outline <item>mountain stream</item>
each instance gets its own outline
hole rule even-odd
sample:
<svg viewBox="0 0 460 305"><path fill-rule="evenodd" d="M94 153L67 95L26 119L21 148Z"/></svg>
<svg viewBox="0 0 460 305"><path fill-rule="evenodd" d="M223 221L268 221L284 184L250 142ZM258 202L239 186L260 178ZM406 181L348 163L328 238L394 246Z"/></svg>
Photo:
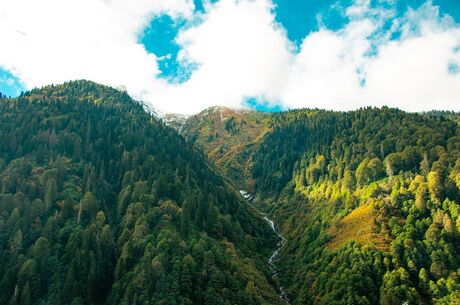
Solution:
<svg viewBox="0 0 460 305"><path fill-rule="evenodd" d="M272 274L272 278L278 283L279 295L282 300L287 304L290 304L286 292L283 287L279 285L279 281L275 280L278 275L275 264L276 264L276 259L278 255L280 250L286 245L287 241L281 234L277 229L274 222L270 219L264 213L260 212L261 216L266 220L272 229L279 238L279 242L277 243L277 247L274 251L270 257L268 261L268 266ZM253 196L244 190L240 190L240 194L249 202L252 202Z"/></svg>

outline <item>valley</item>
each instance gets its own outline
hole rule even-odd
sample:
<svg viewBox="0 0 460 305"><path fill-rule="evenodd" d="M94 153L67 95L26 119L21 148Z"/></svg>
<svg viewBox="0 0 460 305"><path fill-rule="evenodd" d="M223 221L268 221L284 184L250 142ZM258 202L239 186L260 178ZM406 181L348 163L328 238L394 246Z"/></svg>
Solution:
<svg viewBox="0 0 460 305"><path fill-rule="evenodd" d="M279 286L292 304L455 304L460 302L459 260L460 246L459 187L460 133L457 114L446 112L412 114L384 107L380 109L368 108L346 113L317 110L298 110L282 113L264 114L267 130L261 138L253 138L256 145L249 150L243 161L251 171L251 177L242 181L240 175L237 183L254 193L254 205L275 220L280 231L290 242L274 252ZM205 132L193 134L181 133L192 143L198 142L205 152L210 151L216 142L206 140ZM208 118L191 117L187 124L204 131L215 124ZM244 130L238 130L224 141L232 142L250 135ZM223 172L228 171L228 164L211 159Z"/></svg>
<svg viewBox="0 0 460 305"><path fill-rule="evenodd" d="M286 304L290 304L289 300L283 287L279 285L279 283L277 280L278 274L276 270L277 257L281 249L286 246L287 240L280 233L277 229L275 224L272 220L267 217L265 213L259 212L261 216L265 219L270 226L274 233L278 236L278 240L277 247L273 252L269 258L267 263L270 270L272 274L272 278L276 284L279 291L279 296ZM240 194L247 200L249 204L254 199L253 196L246 191L240 190Z"/></svg>
<svg viewBox="0 0 460 305"><path fill-rule="evenodd" d="M268 261L268 263L269 267L272 272L272 277L276 282L278 275L278 274L276 270L277 257L281 249L286 245L287 241L279 232L276 228L275 224L272 220L265 216L264 215L264 219L270 224L270 226L277 235L279 239L276 250L273 252ZM286 304L290 304L289 300L283 287L278 285L278 289L280 293L280 298L284 300Z"/></svg>
<svg viewBox="0 0 460 305"><path fill-rule="evenodd" d="M125 92L87 81L76 81L32 90L16 98L0 98L0 161L0 303L32 305L55 304L255 304L460 304L460 130L458 114L447 112L410 113L390 108L367 108L346 112L306 109L270 113L214 106L193 116L155 115L155 111L129 97Z"/></svg>

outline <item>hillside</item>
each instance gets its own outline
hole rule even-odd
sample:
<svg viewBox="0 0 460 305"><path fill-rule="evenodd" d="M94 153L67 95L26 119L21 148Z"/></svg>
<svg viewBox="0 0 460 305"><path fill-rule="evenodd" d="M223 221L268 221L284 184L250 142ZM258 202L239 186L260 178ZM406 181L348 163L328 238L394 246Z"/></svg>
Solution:
<svg viewBox="0 0 460 305"><path fill-rule="evenodd" d="M126 93L85 81L78 81L34 90L14 99L0 99L0 174L0 304L236 304L281 304L272 284L266 262L276 239L270 227L222 178L201 154L172 129L145 112L142 105L132 100Z"/></svg>
<svg viewBox="0 0 460 305"><path fill-rule="evenodd" d="M189 117L188 115L174 114L164 114L161 116L161 120L168 126L174 129L179 133L181 133L183 127L186 123Z"/></svg>
<svg viewBox="0 0 460 305"><path fill-rule="evenodd" d="M460 128L453 115L413 114L385 107L380 109L368 108L350 112L336 112L317 110L298 110L277 114L272 129L263 139L254 155L253 175L258 202L274 217L287 241L286 246L281 249L277 264L281 283L293 304L460 304Z"/></svg>
<svg viewBox="0 0 460 305"><path fill-rule="evenodd" d="M304 109L271 114L215 106L188 118L173 115L160 118L123 92L86 81L79 81L34 90L14 99L0 98L0 161L0 304L284 304L279 293L292 304L460 304L460 127L457 113L436 111L420 114L385 108L367 108L346 112ZM243 200L235 188L249 190L253 204L275 220L274 231L254 207Z"/></svg>
<svg viewBox="0 0 460 305"><path fill-rule="evenodd" d="M196 115L189 117L181 129L181 133L189 142L193 143L203 150L211 162L212 162L222 171L224 175L232 179L239 188L244 189L253 190L254 183L251 176L252 166L252 155L257 148L264 134L269 130L270 114L248 110L237 110L225 107L212 107L203 111Z"/></svg>
<svg viewBox="0 0 460 305"><path fill-rule="evenodd" d="M207 154L208 158L240 188L249 190L256 199L253 203L274 218L287 240L276 259L277 280L293 304L454 304L460 303L460 180L460 133L458 113L437 111L415 114L387 108L367 108L349 112L338 112L318 110L297 110L273 114L265 114L252 111L238 111L221 107L212 107L188 119L181 129L184 136Z"/></svg>

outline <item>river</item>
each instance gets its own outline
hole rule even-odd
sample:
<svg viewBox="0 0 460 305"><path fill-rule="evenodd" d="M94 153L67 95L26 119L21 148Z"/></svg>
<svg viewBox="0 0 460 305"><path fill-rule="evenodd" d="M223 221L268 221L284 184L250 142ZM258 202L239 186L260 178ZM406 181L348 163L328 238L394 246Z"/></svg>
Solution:
<svg viewBox="0 0 460 305"><path fill-rule="evenodd" d="M280 250L286 245L287 241L281 234L277 229L274 222L270 219L264 213L260 212L261 216L266 220L272 229L277 235L279 237L279 241L277 244L277 249L273 252L268 261L268 267L272 273L272 277L278 285L279 295L282 300L287 304L290 305L289 299L283 287L279 284L279 280L275 279L278 275L275 264L276 264L276 259L278 255ZM253 196L244 190L240 190L240 194L244 197L243 198L249 202L252 202Z"/></svg>

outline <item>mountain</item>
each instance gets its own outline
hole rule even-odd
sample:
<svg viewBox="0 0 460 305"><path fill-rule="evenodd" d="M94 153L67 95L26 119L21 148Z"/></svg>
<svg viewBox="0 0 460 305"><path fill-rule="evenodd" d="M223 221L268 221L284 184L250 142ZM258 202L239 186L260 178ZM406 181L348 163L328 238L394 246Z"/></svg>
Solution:
<svg viewBox="0 0 460 305"><path fill-rule="evenodd" d="M196 115L189 117L181 127L181 133L187 140L203 150L210 161L220 168L223 174L233 180L237 186L241 189L253 190L254 182L251 175L252 167L252 154L257 148L260 141L270 128L269 124L271 115L269 113L265 113L249 110L240 110L224 107L211 107L203 111Z"/></svg>
<svg viewBox="0 0 460 305"><path fill-rule="evenodd" d="M0 304L282 304L273 286L270 271L266 263L276 240L272 230L264 219L220 175L203 155L174 130L145 111L142 104L133 100L124 92L85 81L77 81L33 90L13 99L0 98L0 167Z"/></svg>
<svg viewBox="0 0 460 305"><path fill-rule="evenodd" d="M380 109L368 108L350 112L337 112L317 110L299 110L278 114L278 122L264 138L254 156L253 177L256 182L256 191L270 213L281 226L281 230L287 241L278 258L279 278L293 304L460 304L460 128L457 122L444 115L414 114L384 107Z"/></svg>
<svg viewBox="0 0 460 305"><path fill-rule="evenodd" d="M419 114L386 108L367 108L346 112L305 109L272 114L214 106L192 117L165 116L132 99L124 92L85 81L78 81L29 91L15 99L0 98L0 181L0 304L325 304L460 304L460 121L457 113L435 111ZM251 203L247 202L236 190L247 190L243 194Z"/></svg>
<svg viewBox="0 0 460 305"><path fill-rule="evenodd" d="M181 133L183 127L186 123L188 119L191 116L187 115L179 114L174 114L166 113L168 114L163 114L161 118L165 124L176 130L180 133Z"/></svg>
<svg viewBox="0 0 460 305"><path fill-rule="evenodd" d="M349 112L338 112L319 110L296 110L269 115L250 112L241 113L223 108L211 108L192 118L183 132L186 137L203 149L210 159L241 188L249 181L254 203L274 219L285 240L276 258L277 278L292 304L460 304L460 132L458 114L438 111L418 114L383 107L361 109ZM245 170L235 162L236 174L232 175L228 163L220 161L223 155L227 160L239 160L240 151L232 148L253 143L242 158ZM239 129L227 131L224 124L234 117L237 123L230 126L240 126L239 121L250 121L247 117L260 118L251 122L249 130Z"/></svg>

